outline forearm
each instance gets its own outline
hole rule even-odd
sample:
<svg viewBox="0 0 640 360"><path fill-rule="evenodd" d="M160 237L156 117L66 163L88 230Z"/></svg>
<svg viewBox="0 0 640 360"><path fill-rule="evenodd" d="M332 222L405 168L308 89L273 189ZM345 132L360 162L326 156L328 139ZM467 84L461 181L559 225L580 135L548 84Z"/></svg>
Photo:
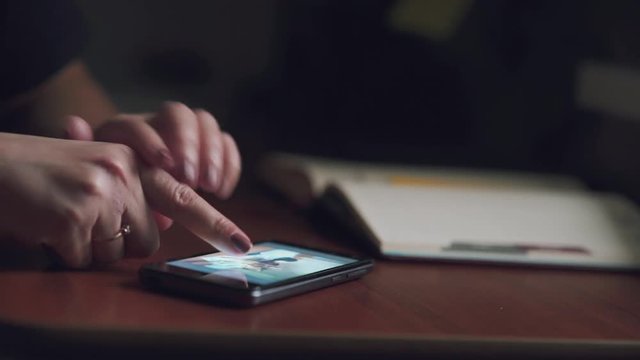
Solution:
<svg viewBox="0 0 640 360"><path fill-rule="evenodd" d="M20 152L24 153L24 149L20 149L16 144L15 139L23 135L18 135L0 132L0 241L7 240L13 232L11 227L15 222L14 216L16 203L14 200L15 190L13 185L14 181L11 180L11 175L15 173L17 167L19 167L13 159L16 157L16 153Z"/></svg>

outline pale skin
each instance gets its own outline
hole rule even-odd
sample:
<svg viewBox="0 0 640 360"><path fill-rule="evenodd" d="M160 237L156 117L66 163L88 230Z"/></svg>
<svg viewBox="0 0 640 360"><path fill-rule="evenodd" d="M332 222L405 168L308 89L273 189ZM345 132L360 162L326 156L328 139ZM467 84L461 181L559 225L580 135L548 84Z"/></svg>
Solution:
<svg viewBox="0 0 640 360"><path fill-rule="evenodd" d="M221 130L215 118L205 110L192 109L181 103L167 102L156 112L141 114L119 114L81 62L74 61L33 92L13 98L6 107L25 107L29 110L25 119L36 132L55 136L65 134L66 139L0 133L0 227L0 232L7 233L27 246L45 245L54 250L66 265L73 268L83 268L95 263L110 263L125 257L143 257L152 254L159 247L159 231L168 228L174 220L217 248L228 253L239 254L247 252L251 246L250 238L237 226L199 196L195 189L211 192L220 198L228 198L236 187L241 171L240 155L232 137ZM132 233L122 238L113 238L123 225L131 225Z"/></svg>

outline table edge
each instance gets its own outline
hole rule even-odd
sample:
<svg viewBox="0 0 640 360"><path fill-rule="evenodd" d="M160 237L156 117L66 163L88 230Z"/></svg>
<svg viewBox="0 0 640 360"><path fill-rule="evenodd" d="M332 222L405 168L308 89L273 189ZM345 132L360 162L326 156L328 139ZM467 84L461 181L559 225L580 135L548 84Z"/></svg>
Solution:
<svg viewBox="0 0 640 360"><path fill-rule="evenodd" d="M57 327L0 322L0 354L20 356L49 356L53 354L79 356L83 354L95 358L97 354L110 358L125 351L129 354L160 355L164 357L179 357L214 353L218 355L227 354L239 358L249 357L258 353L270 354L282 358L297 358L302 353L312 353L315 357L356 356L366 355L366 359L446 357L464 358L476 357L480 354L491 354L491 358L550 358L613 359L640 358L640 340L571 339L504 337L430 336L410 334L351 333L264 331L224 331L118 328Z"/></svg>

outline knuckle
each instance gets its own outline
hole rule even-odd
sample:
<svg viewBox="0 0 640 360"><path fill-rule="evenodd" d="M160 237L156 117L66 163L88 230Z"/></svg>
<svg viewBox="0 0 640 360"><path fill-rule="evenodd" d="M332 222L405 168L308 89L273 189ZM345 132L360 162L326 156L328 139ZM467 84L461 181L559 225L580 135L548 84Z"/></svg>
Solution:
<svg viewBox="0 0 640 360"><path fill-rule="evenodd" d="M126 145L122 144L109 144L108 146L110 147L109 152L116 158L122 161L129 163L134 160L135 154L133 149Z"/></svg>
<svg viewBox="0 0 640 360"><path fill-rule="evenodd" d="M95 166L82 166L81 171L83 176L80 182L81 189L87 194L92 195L102 196L106 194L106 187L104 181L104 172L99 168Z"/></svg>
<svg viewBox="0 0 640 360"><path fill-rule="evenodd" d="M73 229L77 226L84 223L85 212L77 207L71 206L64 206L60 211L58 219L59 230L63 233L67 234L73 232Z"/></svg>
<svg viewBox="0 0 640 360"><path fill-rule="evenodd" d="M198 197L197 193L193 189L187 185L182 183L178 183L178 184L174 186L172 193L172 200L173 204L179 208L189 207L195 203Z"/></svg>
<svg viewBox="0 0 640 360"><path fill-rule="evenodd" d="M131 173L135 167L135 152L129 147L122 144L108 144L103 157L98 162L102 167L112 174L125 178L127 174Z"/></svg>

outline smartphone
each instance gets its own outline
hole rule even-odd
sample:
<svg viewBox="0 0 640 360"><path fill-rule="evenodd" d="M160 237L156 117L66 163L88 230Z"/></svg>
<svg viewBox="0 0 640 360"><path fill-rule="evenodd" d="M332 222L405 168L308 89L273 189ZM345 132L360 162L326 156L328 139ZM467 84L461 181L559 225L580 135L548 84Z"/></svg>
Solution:
<svg viewBox="0 0 640 360"><path fill-rule="evenodd" d="M372 259L334 253L299 246L279 241L266 241L255 244L248 254L242 256L230 255L217 252L159 263L144 265L138 273L142 283L151 288L195 297L224 305L238 307L249 307L360 278L370 271L374 265Z"/></svg>

